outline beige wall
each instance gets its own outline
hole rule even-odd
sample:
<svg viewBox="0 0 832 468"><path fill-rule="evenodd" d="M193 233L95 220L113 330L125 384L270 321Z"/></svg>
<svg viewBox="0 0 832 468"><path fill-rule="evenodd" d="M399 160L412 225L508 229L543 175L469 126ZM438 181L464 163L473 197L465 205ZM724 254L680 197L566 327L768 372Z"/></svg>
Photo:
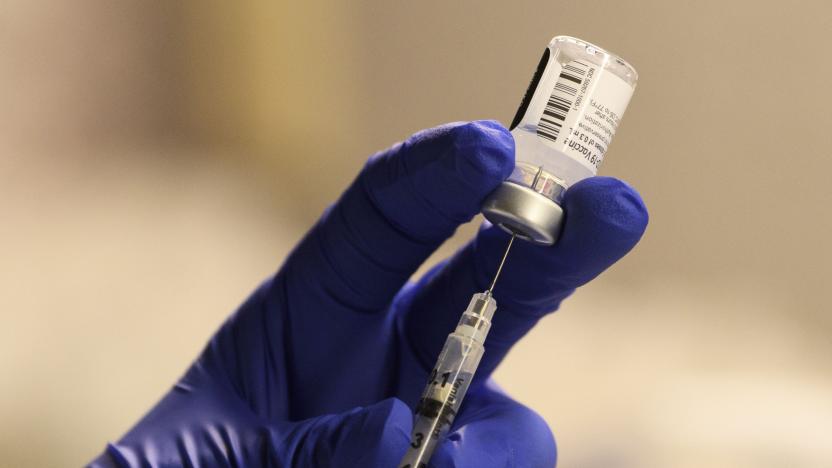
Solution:
<svg viewBox="0 0 832 468"><path fill-rule="evenodd" d="M0 466L59 466L82 463L129 427L172 383L224 316L273 268L325 205L335 198L370 154L419 129L452 120L494 118L509 122L544 46L554 34L585 37L626 57L640 72L640 84L601 172L626 179L642 191L652 220L643 242L629 257L569 301L562 312L547 319L514 351L497 375L503 386L549 419L561 446L561 466L608 467L651 466L693 467L828 466L832 463L832 365L832 318L825 293L832 273L830 202L832 67L823 50L832 27L832 9L827 2L438 2L178 2L7 2L0 10L0 214L0 421ZM472 234L469 225L438 255L447 254Z"/></svg>
<svg viewBox="0 0 832 468"><path fill-rule="evenodd" d="M541 51L552 35L565 33L590 39L619 53L636 65L642 79L602 173L624 178L640 188L654 218L631 274L673 273L695 278L751 276L794 291L796 306L823 319L825 299L817 293L832 272L832 249L821 248L832 226L824 208L832 199L824 181L832 166L825 149L832 145L832 115L824 107L831 95L828 86L832 65L820 52L832 27L832 11L823 1L775 5L768 2L591 2L571 3L522 1L518 2L426 2L416 8L405 2L378 2L298 8L270 2L208 22L190 23L194 35L205 35L206 25L218 31L225 27L243 49L222 48L214 65L237 59L236 77L221 95L246 94L240 101L248 114L241 120L223 120L222 130L252 141L270 165L322 176L338 186L318 190L315 202L321 205L333 197L369 153L420 128L455 119L496 118L506 122L511 118ZM190 75L199 89L219 83L214 72L194 67ZM284 148L311 148L321 161L301 162ZM213 54L222 34L200 44L198 55ZM214 103L214 94L199 96L198 104ZM199 4L191 7L192 16L206 16ZM317 134L326 127L327 139Z"/></svg>

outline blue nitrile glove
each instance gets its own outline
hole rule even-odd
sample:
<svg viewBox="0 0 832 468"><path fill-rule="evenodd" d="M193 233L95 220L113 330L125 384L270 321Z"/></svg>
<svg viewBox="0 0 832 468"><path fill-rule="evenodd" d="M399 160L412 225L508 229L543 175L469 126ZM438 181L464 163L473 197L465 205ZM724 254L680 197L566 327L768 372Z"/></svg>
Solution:
<svg viewBox="0 0 832 468"><path fill-rule="evenodd" d="M413 272L456 228L477 214L483 199L511 173L514 161L513 137L497 122L453 123L422 132L372 158L353 184L299 244L276 275L264 282L221 328L182 379L120 442L109 445L92 466L245 466L396 467L409 443L414 408L441 347L473 293L486 290L509 236L486 223L473 241L414 284L405 284ZM447 440L439 446L430 465L436 467L552 467L556 458L555 439L540 416L503 394L488 377L513 344L576 288L587 283L629 251L642 236L648 217L639 195L622 181L597 176L576 184L565 193L564 206L567 216L559 243L551 248L516 242L494 293L498 305L481 366Z"/></svg>

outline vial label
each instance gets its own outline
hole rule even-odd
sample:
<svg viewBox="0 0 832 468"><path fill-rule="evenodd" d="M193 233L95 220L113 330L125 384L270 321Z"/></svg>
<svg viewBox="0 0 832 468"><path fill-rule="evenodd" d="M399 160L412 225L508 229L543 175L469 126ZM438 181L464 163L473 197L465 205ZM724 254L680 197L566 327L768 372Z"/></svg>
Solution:
<svg viewBox="0 0 832 468"><path fill-rule="evenodd" d="M620 78L598 66L582 60L574 60L563 65L537 125L537 135L548 145L560 151L595 172L602 161L633 91L631 87Z"/></svg>

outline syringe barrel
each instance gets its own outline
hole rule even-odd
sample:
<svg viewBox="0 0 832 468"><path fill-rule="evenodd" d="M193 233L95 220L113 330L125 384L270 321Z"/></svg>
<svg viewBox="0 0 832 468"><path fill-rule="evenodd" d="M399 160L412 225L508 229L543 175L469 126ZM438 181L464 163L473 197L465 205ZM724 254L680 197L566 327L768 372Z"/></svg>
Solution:
<svg viewBox="0 0 832 468"><path fill-rule="evenodd" d="M435 366L431 373L426 387L416 408L411 443L399 466L403 468L421 468L426 466L436 447L444 438L451 426L459 409L484 352L483 343L490 327L490 320L496 308L496 303L489 293L479 293L474 295L468 307L462 316L456 330L448 336Z"/></svg>

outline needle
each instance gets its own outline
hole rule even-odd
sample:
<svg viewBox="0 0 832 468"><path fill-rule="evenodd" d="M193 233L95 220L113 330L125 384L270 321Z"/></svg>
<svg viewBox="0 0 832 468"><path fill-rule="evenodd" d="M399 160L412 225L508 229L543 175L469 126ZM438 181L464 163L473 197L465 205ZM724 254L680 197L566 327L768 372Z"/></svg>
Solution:
<svg viewBox="0 0 832 468"><path fill-rule="evenodd" d="M507 258L509 252L516 237L516 234L512 234L511 238L504 253L495 275L492 281L490 286L486 292L486 294L490 296L492 293L505 262ZM531 185L536 191L536 186L539 179L543 171L543 167L540 166L537 172Z"/></svg>
<svg viewBox="0 0 832 468"><path fill-rule="evenodd" d="M503 267L516 236L514 233L511 237L495 275L492 281L490 286L486 292L486 294L491 295L492 292Z"/></svg>

